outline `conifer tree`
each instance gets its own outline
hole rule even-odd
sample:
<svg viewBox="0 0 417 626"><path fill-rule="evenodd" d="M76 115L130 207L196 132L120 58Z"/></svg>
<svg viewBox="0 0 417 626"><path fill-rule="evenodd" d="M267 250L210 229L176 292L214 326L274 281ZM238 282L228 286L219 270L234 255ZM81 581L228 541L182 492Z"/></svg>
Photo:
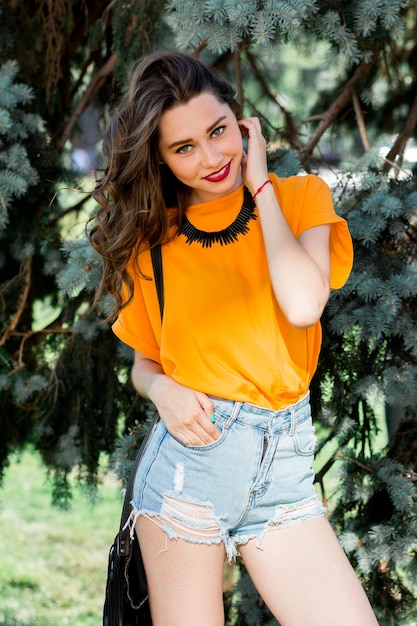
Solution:
<svg viewBox="0 0 417 626"><path fill-rule="evenodd" d="M354 157L340 161L335 194L337 211L348 219L355 246L355 266L346 288L332 295L323 320L323 350L312 390L314 418L321 432L320 450L328 456L317 470L317 482L326 500L329 494L329 470L337 468L337 493L333 495L331 520L364 584L382 625L409 623L416 615L416 577L417 377L416 178L403 166L417 123L416 0L349 0L345 2L306 0L170 0L166 3L141 0L130 2L59 0L53 2L10 0L0 16L0 232L1 243L0 420L2 431L0 469L6 465L9 451L31 439L41 451L48 467L55 472L54 498L65 503L70 496L68 473L78 467L82 478L95 487L100 453L114 451L120 418L126 435L116 453L121 477L125 477L142 433L147 409L129 385L131 352L119 344L103 322L102 310L91 311L90 304L101 268L84 235L69 241L64 229L69 217L85 219L88 194L65 206L59 188L80 186L69 166L69 152L81 113L90 104L105 112L120 92L132 62L142 53L175 40L178 46L217 66L234 84L248 114L259 114L271 146L278 147L271 155L270 167L282 176L319 169L331 143L341 136ZM313 88L307 88L307 76L300 75L299 95L307 114L302 118L292 111L281 88L282 49L289 42L313 56L318 42L328 47L327 68L338 68L331 83L316 77ZM275 623L242 569L236 592L225 604L238 626ZM385 450L375 450L374 441L378 428L374 399L382 397L390 408L400 409L401 421L390 429L391 440Z"/></svg>
<svg viewBox="0 0 417 626"><path fill-rule="evenodd" d="M158 16L163 3L138 0L129 2L102 0L86 3L82 0L58 0L54 2L32 1L4 1L0 8L0 265L0 425L2 433L0 449L0 476L5 466L10 451L30 440L37 446L52 474L54 500L65 504L70 496L68 474L79 466L81 478L94 487L97 481L99 454L104 451L111 452L116 442L120 415L133 422L143 415L143 404L129 386L119 381L128 379L126 357L100 316L89 311L99 269L91 252L84 244L82 260L74 243L68 253L65 244L71 226L87 219L86 205L90 193L65 193L64 189L81 189L81 182L71 165L71 152L78 134L81 115L89 106L102 113L108 99L117 97L133 62L152 47L153 37L158 41ZM77 278L80 263L84 269L91 265L86 289ZM57 283L68 272L66 291L60 291Z"/></svg>

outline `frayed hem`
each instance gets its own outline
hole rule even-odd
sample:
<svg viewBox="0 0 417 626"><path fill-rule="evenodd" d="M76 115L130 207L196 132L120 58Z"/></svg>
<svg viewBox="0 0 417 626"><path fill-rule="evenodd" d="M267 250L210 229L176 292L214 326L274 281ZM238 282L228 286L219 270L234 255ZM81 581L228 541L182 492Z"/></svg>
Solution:
<svg viewBox="0 0 417 626"><path fill-rule="evenodd" d="M135 536L135 528L137 520L140 516L146 516L148 519L157 514L154 514L145 510L139 510L135 504L133 500L130 503L132 507L130 514L126 522L123 527L123 531L124 530L129 527L129 532L131 540L134 540Z"/></svg>
<svg viewBox="0 0 417 626"><path fill-rule="evenodd" d="M159 527L166 535L169 540L174 540L181 539L190 543L204 545L214 545L222 543L225 545L227 540L223 526L222 519L213 518L217 525L216 528L219 536L213 536L208 538L191 536L191 533L195 533L204 532L204 527L200 528L197 526L188 526L186 529L189 534L182 533L174 528L172 525L163 520L161 513L157 513L143 509L138 509L133 501L130 502L132 509L128 519L123 528L129 527L130 538L133 540L135 536L135 527L139 517L144 517ZM209 507L208 503L206 506Z"/></svg>
<svg viewBox="0 0 417 626"><path fill-rule="evenodd" d="M230 553L232 560L239 555L239 547L245 545L251 540L256 539L256 549L263 550L262 543L266 534L272 531L278 530L301 524L310 520L326 516L327 512L325 508L322 504L318 496L315 495L304 501L285 506L281 505L277 507L275 516L265 524L264 528L258 533L233 537L229 541L231 547L227 546L227 552L229 564L233 564L229 558Z"/></svg>

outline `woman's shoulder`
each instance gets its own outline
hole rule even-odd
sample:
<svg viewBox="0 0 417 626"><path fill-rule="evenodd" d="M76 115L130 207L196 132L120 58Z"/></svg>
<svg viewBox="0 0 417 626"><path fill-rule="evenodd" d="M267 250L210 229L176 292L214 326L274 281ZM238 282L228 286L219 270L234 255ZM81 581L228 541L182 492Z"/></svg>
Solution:
<svg viewBox="0 0 417 626"><path fill-rule="evenodd" d="M315 174L299 173L301 174L294 175L287 177L281 177L272 171L269 175L276 188L285 191L297 191L309 189L313 190L317 190L321 188L328 188L327 183L319 176Z"/></svg>
<svg viewBox="0 0 417 626"><path fill-rule="evenodd" d="M324 180L315 174L303 174L282 178L275 174L270 174L278 200L284 213L290 212L293 214L303 214L307 211L313 211L319 207L326 206L333 207L332 194L330 188Z"/></svg>

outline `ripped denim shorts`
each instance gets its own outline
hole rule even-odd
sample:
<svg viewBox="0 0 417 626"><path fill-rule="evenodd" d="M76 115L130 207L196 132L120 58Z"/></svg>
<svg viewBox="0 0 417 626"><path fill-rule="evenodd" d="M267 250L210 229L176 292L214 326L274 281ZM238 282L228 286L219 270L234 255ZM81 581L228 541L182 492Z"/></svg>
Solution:
<svg viewBox="0 0 417 626"><path fill-rule="evenodd" d="M178 538L197 543L224 543L228 560L232 561L238 553L238 546L256 537L258 548L266 531L299 523L327 513L313 485L314 477L312 465L316 440L312 424L309 395L285 409L276 411L245 403L214 398L216 425L221 434L219 439L208 445L194 447L185 445L169 434L161 420L156 424L136 475L133 496L131 522L132 526L139 515L144 515L162 528L169 538Z"/></svg>

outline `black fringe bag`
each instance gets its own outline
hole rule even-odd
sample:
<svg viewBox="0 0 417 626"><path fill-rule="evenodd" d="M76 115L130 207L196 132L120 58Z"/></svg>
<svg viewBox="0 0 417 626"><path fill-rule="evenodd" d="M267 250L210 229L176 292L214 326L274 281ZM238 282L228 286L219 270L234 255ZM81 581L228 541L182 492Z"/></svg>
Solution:
<svg viewBox="0 0 417 626"><path fill-rule="evenodd" d="M157 415L142 443L132 468L124 499L119 531L109 552L108 568L103 615L103 626L152 626L152 622L149 605L146 577L138 539L131 540L128 520L130 516L134 481L138 467L158 419ZM155 281L161 316L163 318L164 298L161 247L157 246L151 249L151 254Z"/></svg>
<svg viewBox="0 0 417 626"><path fill-rule="evenodd" d="M129 519L130 515L133 484L137 469L157 420L157 416L141 446L131 471L128 487L125 494L119 532L117 534L109 552L108 569L103 616L103 626L152 626L152 621L149 606L146 577L139 544L137 537L132 541L130 534Z"/></svg>

